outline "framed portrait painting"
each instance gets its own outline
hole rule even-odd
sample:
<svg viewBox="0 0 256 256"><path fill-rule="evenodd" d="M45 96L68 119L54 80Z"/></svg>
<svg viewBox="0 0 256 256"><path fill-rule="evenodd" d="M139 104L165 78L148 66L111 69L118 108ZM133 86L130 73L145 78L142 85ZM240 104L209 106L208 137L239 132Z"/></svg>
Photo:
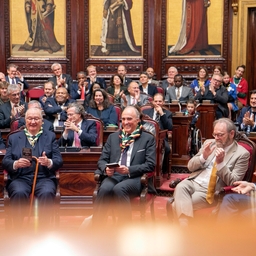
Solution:
<svg viewBox="0 0 256 256"><path fill-rule="evenodd" d="M9 8L10 12L10 53L11 57L46 58L57 58L66 56L66 1L60 0L10 0L10 4Z"/></svg>
<svg viewBox="0 0 256 256"><path fill-rule="evenodd" d="M144 0L89 0L89 52L90 58L137 58L143 56L143 18Z"/></svg>
<svg viewBox="0 0 256 256"><path fill-rule="evenodd" d="M179 57L184 58L184 56L189 57L201 57L205 56L218 57L222 57L223 45L223 9L224 7L223 0L167 0L167 27L167 33L166 56L171 58L175 57L175 58Z"/></svg>

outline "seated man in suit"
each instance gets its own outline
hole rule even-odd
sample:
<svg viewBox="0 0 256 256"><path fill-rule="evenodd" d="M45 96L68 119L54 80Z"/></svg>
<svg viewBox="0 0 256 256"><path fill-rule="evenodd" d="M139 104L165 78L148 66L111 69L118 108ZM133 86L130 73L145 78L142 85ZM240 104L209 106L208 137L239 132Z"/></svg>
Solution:
<svg viewBox="0 0 256 256"><path fill-rule="evenodd" d="M1 105L9 101L9 98L7 89L9 85L9 83L5 81L1 81L0 84L0 105Z"/></svg>
<svg viewBox="0 0 256 256"><path fill-rule="evenodd" d="M156 159L156 148L155 139L153 135L144 131L140 125L140 114L133 106L129 106L122 112L122 130L109 135L108 139L104 147L100 158L98 162L98 169L96 173L106 176L101 185L94 203L93 220L93 224L100 224L106 222L107 209L114 200L115 206L117 207L118 219L120 223L131 220L131 211L130 198L139 196L142 189L140 179L143 174L154 171ZM107 163L119 163L119 167L106 167Z"/></svg>
<svg viewBox="0 0 256 256"><path fill-rule="evenodd" d="M141 85L139 87L141 92L142 92L151 96L152 97L158 92L157 89L158 88L154 85L149 84L149 80L148 75L146 72L142 72L140 75L140 81Z"/></svg>
<svg viewBox="0 0 256 256"><path fill-rule="evenodd" d="M240 113L238 118L237 119L238 124L239 122L240 129L245 131L249 134L251 132L256 132L256 90L252 90L250 93L250 106L243 107Z"/></svg>
<svg viewBox="0 0 256 256"><path fill-rule="evenodd" d="M176 86L169 87L166 92L166 94L165 101L169 103L170 101L170 103L174 100L179 100L179 102L184 103L186 103L189 99L193 99L194 97L193 92L191 88L183 84L183 76L180 74L176 74L174 77L174 85Z"/></svg>
<svg viewBox="0 0 256 256"><path fill-rule="evenodd" d="M85 117L85 111L82 105L80 104L74 103L70 103L67 108L67 116L68 118L64 124L65 128L61 138L60 137L59 144L62 146L71 146L80 148L83 147L87 147L94 146L96 145L96 141L98 136L96 128L96 124L94 121L86 120Z"/></svg>
<svg viewBox="0 0 256 256"><path fill-rule="evenodd" d="M154 69L152 67L148 67L146 70L146 71L148 75L148 79L149 77L148 83L154 85L159 86L159 81L153 79L155 74Z"/></svg>
<svg viewBox="0 0 256 256"><path fill-rule="evenodd" d="M213 135L215 139L206 140L198 153L188 161L188 170L193 173L186 179L180 182L175 189L174 196L174 209L179 222L183 226L187 226L191 218L193 218L193 211L198 209L210 207L214 204L214 192L225 186L231 186L235 181L242 180L247 170L250 156L249 152L235 141L236 127L230 119L226 118L222 118L215 121L213 125Z"/></svg>
<svg viewBox="0 0 256 256"><path fill-rule="evenodd" d="M19 84L20 88L21 97L22 101L25 101L26 90L27 91L29 87L29 85L28 84L22 75L18 70L18 66L17 66L14 64L9 64L7 68L7 72L8 74L5 78L6 81L10 84Z"/></svg>
<svg viewBox="0 0 256 256"><path fill-rule="evenodd" d="M168 75L167 79L163 80L162 83L161 87L164 89L165 93L166 96L167 89L173 86L174 86L174 76L178 74L178 71L176 67L172 66L168 68L167 77Z"/></svg>
<svg viewBox="0 0 256 256"><path fill-rule="evenodd" d="M228 97L228 92L224 86L222 85L223 77L221 74L214 74L211 80L211 82L209 86L201 86L195 97L195 100L199 100L200 104L203 100L210 100L212 104L213 103L219 104L218 105L216 112L216 119L229 116L229 112L228 105L227 106L229 95Z"/></svg>
<svg viewBox="0 0 256 256"><path fill-rule="evenodd" d="M43 122L42 126L44 130L48 130L49 131L54 132L54 128L52 122L48 121L48 120L43 118ZM28 103L28 109L32 108L36 108L41 110L42 111L41 105L38 101L34 100L33 100ZM24 117L20 117L18 123L18 128L23 127L21 126L25 126L25 119Z"/></svg>
<svg viewBox="0 0 256 256"><path fill-rule="evenodd" d="M10 128L11 121L16 119L23 115L27 107L26 103L20 100L20 86L17 84L10 84L7 89L8 95L10 100L2 105L0 107L0 129L6 128Z"/></svg>
<svg viewBox="0 0 256 256"><path fill-rule="evenodd" d="M123 94L122 97L121 101L121 105L123 108L127 106L134 105L142 106L148 103L149 103L148 96L146 95L141 94L140 92L139 85L135 82L133 81L129 84L128 89L129 94L127 95Z"/></svg>
<svg viewBox="0 0 256 256"><path fill-rule="evenodd" d="M59 87L56 91L55 96L54 98L47 98L46 103L45 101L44 111L46 115L46 119L52 122L54 126L54 127L59 126L63 126L65 120L66 122L67 118L67 114L66 111L68 104L74 102L74 100L70 99L69 98L68 90L63 87Z"/></svg>
<svg viewBox="0 0 256 256"><path fill-rule="evenodd" d="M67 74L63 74L62 68L61 64L57 63L53 63L51 67L52 70L54 74L55 75L51 77L47 80L53 82L56 88L63 87L67 89L68 93L71 93L71 91L73 80L71 76Z"/></svg>
<svg viewBox="0 0 256 256"><path fill-rule="evenodd" d="M77 81L74 82L72 86L71 95L70 93L71 98L75 100L78 99L85 99L89 92L88 82L87 79L86 75L84 71L79 71L77 74Z"/></svg>
<svg viewBox="0 0 256 256"><path fill-rule="evenodd" d="M35 188L35 196L37 197L39 204L39 220L46 219L49 204L53 204L56 192L56 182L55 171L59 169L62 165L62 159L55 136L55 134L46 130L43 130L42 125L43 120L41 110L37 108L29 108L25 115L26 125L25 129L11 135L9 137L7 150L2 162L3 167L8 173L9 183L8 181L7 188L10 197L10 201L13 211L13 217L14 221L17 225L22 223L24 212L24 206L27 205L31 191L35 169L35 160L31 161L23 156L24 148L32 150L32 156L37 157L39 165L36 187Z"/></svg>
<svg viewBox="0 0 256 256"><path fill-rule="evenodd" d="M42 107L43 108L48 97L49 98L53 98L55 93L55 86L53 82L52 81L48 81L44 83L44 95L39 98L39 101Z"/></svg>
<svg viewBox="0 0 256 256"><path fill-rule="evenodd" d="M168 129L166 130L171 131L173 126L172 119L172 113L168 110L163 108L164 102L164 97L162 94L158 93L154 95L153 100L153 104L154 108L148 109L143 110L143 113L147 115L159 123L159 126L161 130L163 130ZM170 146L168 142L168 138L166 138L165 143L165 153L164 157L167 158L170 152ZM166 173L168 167L164 165L163 166L163 173ZM167 163L166 162L164 159L163 164Z"/></svg>
<svg viewBox="0 0 256 256"><path fill-rule="evenodd" d="M236 181L233 185L237 186L231 189L236 193L232 193L225 195L219 209L218 216L218 222L225 225L229 225L230 222L235 223L239 223L247 221L251 224L252 217L256 216L256 198L252 194L251 197L249 192L256 191L256 184L251 182L243 181Z"/></svg>
<svg viewBox="0 0 256 256"><path fill-rule="evenodd" d="M122 82L123 86L129 87L128 86L132 81L132 79L127 77L126 78L127 71L126 67L123 65L119 65L117 68L117 73L121 76L122 80Z"/></svg>
<svg viewBox="0 0 256 256"><path fill-rule="evenodd" d="M87 72L88 76L87 80L88 84L88 89L89 91L93 83L95 83L95 82L101 85L102 85L103 88L106 89L106 84L105 79L97 76L97 71L95 66L91 65L90 64L87 68Z"/></svg>

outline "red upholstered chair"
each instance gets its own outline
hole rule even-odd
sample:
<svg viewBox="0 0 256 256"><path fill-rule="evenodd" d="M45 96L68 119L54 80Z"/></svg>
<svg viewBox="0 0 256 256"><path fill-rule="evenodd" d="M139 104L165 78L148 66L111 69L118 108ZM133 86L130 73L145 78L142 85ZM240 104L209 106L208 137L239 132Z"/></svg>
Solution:
<svg viewBox="0 0 256 256"><path fill-rule="evenodd" d="M236 139L239 145L243 146L250 154L250 157L249 161L248 168L243 179L245 181L251 182L253 177L254 172L256 165L256 157L255 159L256 151L256 145L254 142L247 138L247 136L243 133L237 132ZM232 193L232 189L231 191L232 186L228 186L220 189L220 191L216 191L215 194L215 199L217 202L217 207L216 204L212 207L202 209L194 211L194 214L195 218L202 216L215 216L218 210L219 206L222 201L223 196L228 193ZM167 212L168 217L171 219L173 218L173 211L171 203L171 201L169 201L166 206ZM176 185L182 180L188 177L189 175L190 174L185 175L185 173L180 180L180 181L175 182L171 181L171 183L175 183L173 187L175 190L175 185Z"/></svg>
<svg viewBox="0 0 256 256"><path fill-rule="evenodd" d="M160 93L164 95L165 93L164 94L164 89L162 87L158 86L156 87L158 92L159 93Z"/></svg>
<svg viewBox="0 0 256 256"><path fill-rule="evenodd" d="M98 137L97 136L96 146L99 147L103 147L103 128L104 126L102 120L99 119L95 117L88 113L87 112L85 118L88 120L94 121L96 122L96 126Z"/></svg>
<svg viewBox="0 0 256 256"><path fill-rule="evenodd" d="M19 119L14 119L16 120L12 120L10 124L10 132L16 131L18 128Z"/></svg>
<svg viewBox="0 0 256 256"><path fill-rule="evenodd" d="M110 102L113 104L114 104L114 99L116 98L112 95L108 93L107 93L109 101Z"/></svg>
<svg viewBox="0 0 256 256"><path fill-rule="evenodd" d="M115 104L114 107L117 115L118 121L118 126L120 129L121 125L121 118L122 110L120 106Z"/></svg>
<svg viewBox="0 0 256 256"><path fill-rule="evenodd" d="M33 99L36 100L37 100L42 96L44 95L44 89L41 87L35 87L29 90L28 91L26 95L27 99L28 102Z"/></svg>

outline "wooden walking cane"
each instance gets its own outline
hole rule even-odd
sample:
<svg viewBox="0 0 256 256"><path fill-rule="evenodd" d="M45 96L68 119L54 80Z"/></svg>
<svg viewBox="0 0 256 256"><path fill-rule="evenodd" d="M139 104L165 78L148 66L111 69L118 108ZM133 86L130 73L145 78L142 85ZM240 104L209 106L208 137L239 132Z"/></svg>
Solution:
<svg viewBox="0 0 256 256"><path fill-rule="evenodd" d="M38 172L38 167L39 163L37 158L34 156L31 157L36 161L36 166L34 176L33 182L31 195L30 200L29 214L28 219L28 223L30 222L30 218L33 205L34 195L36 183Z"/></svg>

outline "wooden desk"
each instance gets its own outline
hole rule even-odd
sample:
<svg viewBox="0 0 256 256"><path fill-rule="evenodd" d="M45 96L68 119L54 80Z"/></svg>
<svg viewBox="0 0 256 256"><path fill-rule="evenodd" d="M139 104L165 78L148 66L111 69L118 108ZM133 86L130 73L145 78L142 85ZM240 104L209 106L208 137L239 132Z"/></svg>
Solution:
<svg viewBox="0 0 256 256"><path fill-rule="evenodd" d="M190 129L189 128L192 118L192 116L178 116L174 114L172 118L173 122L172 141L172 169L174 169L178 167L185 168L186 168L188 162L190 158L188 150L188 143L189 133Z"/></svg>
<svg viewBox="0 0 256 256"><path fill-rule="evenodd" d="M7 137L7 136L10 132L10 128L6 128L4 129L0 129L2 138L4 139L5 142Z"/></svg>
<svg viewBox="0 0 256 256"><path fill-rule="evenodd" d="M213 104L209 103L208 104L202 103L204 104L200 104L197 108L197 110L200 114L200 118L199 116L198 120L196 124L196 127L201 130L202 136L203 142L204 140L212 138L213 128L213 123L215 120L216 111L217 107L217 104Z"/></svg>

